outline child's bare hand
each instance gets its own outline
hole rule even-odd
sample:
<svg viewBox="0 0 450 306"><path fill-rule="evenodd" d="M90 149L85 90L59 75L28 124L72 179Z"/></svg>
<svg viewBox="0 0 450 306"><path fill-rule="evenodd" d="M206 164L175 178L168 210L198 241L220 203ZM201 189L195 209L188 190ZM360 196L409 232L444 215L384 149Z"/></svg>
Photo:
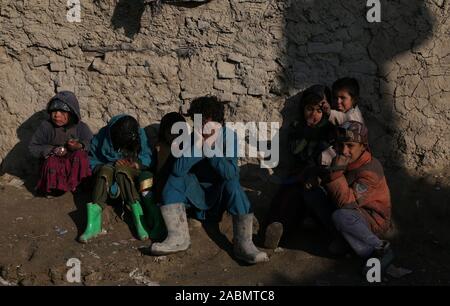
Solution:
<svg viewBox="0 0 450 306"><path fill-rule="evenodd" d="M117 161L116 161L115 165L118 166L131 166L131 162L130 164L129 160L125 159L121 159Z"/></svg>
<svg viewBox="0 0 450 306"><path fill-rule="evenodd" d="M327 102L329 101L323 100L320 105L321 108L323 113L327 114L328 116L331 112L331 107L329 103Z"/></svg>
<svg viewBox="0 0 450 306"><path fill-rule="evenodd" d="M318 176L314 176L309 178L305 181L305 188L308 190L312 189L312 188L320 186L321 180Z"/></svg>
<svg viewBox="0 0 450 306"><path fill-rule="evenodd" d="M61 146L59 147L57 147L53 149L53 153L57 156L61 157L66 155L67 153L67 151L65 147Z"/></svg>
<svg viewBox="0 0 450 306"><path fill-rule="evenodd" d="M70 151L74 151L82 149L82 147L83 147L81 143L76 140L70 139L67 143L67 147Z"/></svg>
<svg viewBox="0 0 450 306"><path fill-rule="evenodd" d="M334 167L332 166L341 167L345 167L349 164L350 160L350 158L344 155L336 155L338 156L334 157L331 166Z"/></svg>

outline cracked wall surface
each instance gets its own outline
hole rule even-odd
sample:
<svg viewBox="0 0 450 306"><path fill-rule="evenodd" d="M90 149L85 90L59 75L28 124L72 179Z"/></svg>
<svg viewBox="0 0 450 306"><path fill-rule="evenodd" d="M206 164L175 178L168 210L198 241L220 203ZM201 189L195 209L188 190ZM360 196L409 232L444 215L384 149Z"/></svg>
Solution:
<svg viewBox="0 0 450 306"><path fill-rule="evenodd" d="M35 128L44 117L40 112L55 92L66 89L74 91L79 98L83 119L95 132L114 115L123 112L136 116L142 125L156 123L166 111L186 110L192 98L206 94L215 94L226 103L229 121L279 121L282 125L282 149L285 126L292 118L293 105L285 102L286 98L316 82L331 84L337 78L349 75L357 77L361 85L361 108L369 127L372 150L386 165L423 170L442 168L449 164L450 133L448 128L450 119L450 8L449 1L382 0L382 23L367 23L365 1L347 0L284 1L272 0L216 0L200 5L175 5L164 3L159 7L144 5L144 0L110 0L82 1L81 23L71 23L66 20L66 0L2 0L0 6L0 120L0 155L3 171L26 171L29 160L26 144Z"/></svg>

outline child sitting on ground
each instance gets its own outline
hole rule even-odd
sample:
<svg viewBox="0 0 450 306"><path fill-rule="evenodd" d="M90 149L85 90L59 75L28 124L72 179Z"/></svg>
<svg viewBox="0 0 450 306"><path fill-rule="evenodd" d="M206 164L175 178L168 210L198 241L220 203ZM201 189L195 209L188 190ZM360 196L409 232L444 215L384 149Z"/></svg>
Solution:
<svg viewBox="0 0 450 306"><path fill-rule="evenodd" d="M364 124L364 119L358 106L360 89L358 81L355 78L345 77L335 81L332 86L333 102L332 109L330 109L329 105L323 105L325 112L329 115L329 119L334 125L338 126L347 121L356 121Z"/></svg>
<svg viewBox="0 0 450 306"><path fill-rule="evenodd" d="M333 104L332 109L328 103L323 103L322 108L325 113L329 116L329 121L336 126L338 126L348 121L356 121L364 124L364 119L358 106L360 90L358 81L355 78L345 77L335 81L332 86ZM324 166L329 166L332 160L336 155L335 151L331 146L322 152L320 159L320 164Z"/></svg>
<svg viewBox="0 0 450 306"><path fill-rule="evenodd" d="M112 117L107 126L102 128L92 140L89 154L91 167L95 176L95 182L92 197L92 202L87 204L87 224L85 232L80 236L79 241L85 243L102 233L102 212L106 205L108 198L116 198L121 197L123 203L131 209L133 220L139 240L154 239L159 239L164 228L159 227L155 228L155 224L162 224L154 221L158 216L155 212L155 207L145 207L148 218L152 220L152 230L150 231L144 218L144 212L141 205L141 194L151 183L151 175L147 173L151 169L152 161L152 155L145 132L134 117L123 114ZM153 203L145 201L144 205Z"/></svg>
<svg viewBox="0 0 450 306"><path fill-rule="evenodd" d="M329 101L330 97L330 91L326 86L320 85L314 85L303 92L299 101L299 119L291 125L289 133L289 148L292 155L297 159L298 163L297 167L293 166L296 170L294 177L290 178L280 190L274 198L264 225L267 225L265 240L265 247L270 248L276 248L284 232L289 231L299 218L301 205L297 202L301 199L303 187L312 183L318 164L318 158L323 150L330 146L331 140L333 133L333 126L329 121L327 115L322 112L321 106Z"/></svg>
<svg viewBox="0 0 450 306"><path fill-rule="evenodd" d="M75 191L77 187L83 179L91 175L88 158L89 143L92 137L92 133L89 128L81 119L79 104L75 94L69 91L62 91L53 97L47 104L47 111L50 115L50 119L42 122L32 137L29 147L30 152L34 157L42 159L42 163L40 177L36 188L39 193L45 195L60 195L68 191Z"/></svg>
<svg viewBox="0 0 450 306"><path fill-rule="evenodd" d="M157 205L160 205L162 200L162 192L165 185L174 165L175 159L171 152L173 140L181 134L177 132L172 135L171 130L173 125L179 122L186 123L184 117L180 114L176 112L172 112L163 116L160 123L159 128L157 141L155 147L155 153L154 175L141 182L142 200L144 205L147 209L147 223L152 226L152 230L159 235L152 235L152 241L160 241L165 238L167 233L160 209ZM147 184L146 181L152 182Z"/></svg>

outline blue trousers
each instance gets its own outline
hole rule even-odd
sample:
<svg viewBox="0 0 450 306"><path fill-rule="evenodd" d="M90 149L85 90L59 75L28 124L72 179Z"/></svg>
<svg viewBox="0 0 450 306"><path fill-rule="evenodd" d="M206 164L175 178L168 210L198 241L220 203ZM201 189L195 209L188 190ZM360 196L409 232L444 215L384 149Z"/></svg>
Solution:
<svg viewBox="0 0 450 306"><path fill-rule="evenodd" d="M165 185L162 195L162 205L168 205L176 203L184 203L189 206L193 206L195 212L196 218L202 220L214 218L219 221L224 211L228 211L232 215L243 215L251 212L251 206L246 194L242 188L238 179L232 179L230 180L222 180L218 182L210 183L199 183L204 193L204 200L198 202L203 202L201 203L194 202L187 197L186 193L171 187L169 183ZM169 180L184 179L182 178L170 177Z"/></svg>
<svg viewBox="0 0 450 306"><path fill-rule="evenodd" d="M382 246L382 241L372 232L368 223L364 217L357 209L349 208L338 208L328 199L324 190L320 188L315 188L304 192L303 199L307 210L323 225L332 233L337 234L341 234L359 257L368 258L376 248Z"/></svg>

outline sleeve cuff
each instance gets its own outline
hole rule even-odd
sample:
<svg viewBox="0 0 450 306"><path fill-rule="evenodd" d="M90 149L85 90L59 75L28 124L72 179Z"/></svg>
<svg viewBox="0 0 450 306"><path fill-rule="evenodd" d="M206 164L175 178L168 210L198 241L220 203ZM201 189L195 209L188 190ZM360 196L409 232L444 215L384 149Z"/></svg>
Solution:
<svg viewBox="0 0 450 306"><path fill-rule="evenodd" d="M344 175L344 171L340 170L340 171L331 172L330 175L330 181L333 181L343 176Z"/></svg>

